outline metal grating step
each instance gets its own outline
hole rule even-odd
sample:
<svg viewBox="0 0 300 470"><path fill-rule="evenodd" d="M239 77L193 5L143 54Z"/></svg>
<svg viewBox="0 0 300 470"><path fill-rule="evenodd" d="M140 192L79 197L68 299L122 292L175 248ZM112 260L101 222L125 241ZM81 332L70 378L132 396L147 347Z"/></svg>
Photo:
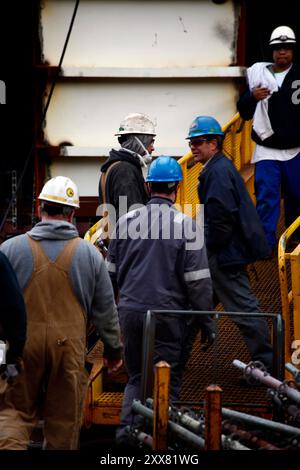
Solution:
<svg viewBox="0 0 300 470"><path fill-rule="evenodd" d="M246 387L239 384L240 373L232 364L233 360L237 358L246 363L250 362L251 359L242 337L237 327L230 319L222 317L219 322L219 336L218 343L209 351L205 353L201 351L200 337L197 337L194 346L192 355L188 363L183 376L183 383L181 395L181 400L189 402L197 402L205 400L205 390L208 385L213 384L219 385L223 389L222 398L222 404L242 406L268 407L269 404L266 395L266 388L261 386L257 387Z"/></svg>
<svg viewBox="0 0 300 470"><path fill-rule="evenodd" d="M222 403L236 403L242 407L253 406L268 407L269 403L265 387L247 387L239 385L238 380L240 373L232 365L233 359L239 359L247 364L250 360L250 356L238 329L230 319L222 317L220 321L220 335L217 346L218 350L216 355L213 349L205 353L200 350L200 341L198 337L195 343L193 352L183 376L183 384L181 396L182 401L204 401L206 387L214 382L223 388ZM276 256L270 260L257 262L248 268L251 285L259 301L261 310L270 313L281 313L281 302L278 269L278 260ZM278 235L284 231L284 221L281 215L278 230Z"/></svg>
<svg viewBox="0 0 300 470"><path fill-rule="evenodd" d="M111 406L121 406L123 397L123 393L121 392L104 392L97 396L94 402L94 406L98 407Z"/></svg>
<svg viewBox="0 0 300 470"><path fill-rule="evenodd" d="M123 393L119 392L103 392L96 398L92 406L92 420L93 424L97 424L118 425L120 421L120 415L123 397Z"/></svg>

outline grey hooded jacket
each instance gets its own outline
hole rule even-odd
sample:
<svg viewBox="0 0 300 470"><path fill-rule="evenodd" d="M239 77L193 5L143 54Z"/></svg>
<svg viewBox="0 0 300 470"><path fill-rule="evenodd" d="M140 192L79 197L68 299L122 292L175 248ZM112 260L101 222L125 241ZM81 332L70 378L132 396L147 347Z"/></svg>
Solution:
<svg viewBox="0 0 300 470"><path fill-rule="evenodd" d="M104 357L111 359L120 358L121 348L119 324L111 282L102 257L96 248L92 244L80 239L73 257L70 273L70 280L76 297L86 312L88 317L96 327L104 344ZM39 241L43 250L50 260L54 261L69 240L79 236L74 225L65 221L52 220L39 223L27 234L20 235L6 241L1 246L1 250L9 259L15 271L22 290L26 288L33 271L33 258L31 249L28 242L28 235L33 239Z"/></svg>

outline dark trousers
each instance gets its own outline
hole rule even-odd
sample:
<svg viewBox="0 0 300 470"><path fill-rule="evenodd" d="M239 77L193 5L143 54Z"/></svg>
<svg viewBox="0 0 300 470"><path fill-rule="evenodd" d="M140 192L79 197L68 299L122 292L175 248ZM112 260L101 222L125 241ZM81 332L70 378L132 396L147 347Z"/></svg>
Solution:
<svg viewBox="0 0 300 470"><path fill-rule="evenodd" d="M141 399L140 392L141 379L143 323L146 314L141 312L123 311L119 311L119 317L124 347L124 359L129 379L125 389L121 413L120 426L117 431L117 440L121 436L126 426L136 422L134 415L131 410L133 399ZM170 396L171 401L178 400L180 392L182 368L182 355L185 331L185 318L177 316L165 316L162 314L156 317L156 326L154 356L154 364L162 360L168 362L171 367Z"/></svg>
<svg viewBox="0 0 300 470"><path fill-rule="evenodd" d="M260 312L258 301L252 292L246 267L241 267L219 268L217 260L217 254L209 255L209 264L214 292L217 301L221 302L225 310L229 312L255 313ZM272 371L273 359L272 349L268 325L266 319L261 319L241 315L237 317L231 317L240 330L250 353L252 360L263 362L269 371Z"/></svg>

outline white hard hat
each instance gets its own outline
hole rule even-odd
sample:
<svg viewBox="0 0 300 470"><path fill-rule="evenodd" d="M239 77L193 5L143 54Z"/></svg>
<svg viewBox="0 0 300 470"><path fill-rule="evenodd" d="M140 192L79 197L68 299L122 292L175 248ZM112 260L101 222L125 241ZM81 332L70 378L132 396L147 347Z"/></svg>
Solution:
<svg viewBox="0 0 300 470"><path fill-rule="evenodd" d="M133 134L144 134L151 135L155 136L155 125L153 121L146 115L141 113L131 113L124 118L121 123L119 129L118 133L114 134L117 136L135 133Z"/></svg>
<svg viewBox="0 0 300 470"><path fill-rule="evenodd" d="M43 187L38 199L42 200L75 207L79 208L79 196L78 189L76 185L70 178L62 176L57 176L47 181Z"/></svg>
<svg viewBox="0 0 300 470"><path fill-rule="evenodd" d="M275 28L272 33L270 38L269 45L284 44L296 44L296 39L294 31L289 27L287 26L280 26L276 28Z"/></svg>

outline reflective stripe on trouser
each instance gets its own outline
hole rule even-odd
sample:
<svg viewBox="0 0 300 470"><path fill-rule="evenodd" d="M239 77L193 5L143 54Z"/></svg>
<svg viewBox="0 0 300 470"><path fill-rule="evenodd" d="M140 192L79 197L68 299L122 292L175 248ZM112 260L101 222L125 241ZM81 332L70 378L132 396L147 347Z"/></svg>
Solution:
<svg viewBox="0 0 300 470"><path fill-rule="evenodd" d="M34 272L24 294L28 317L28 328L24 354L24 371L17 382L12 386L8 386L1 408L0 417L4 428L0 434L0 449L26 449L33 429L40 418L44 419L44 428L45 448L50 449L77 449L87 385L87 374L84 368L86 341L86 318L82 307L75 296L69 281L69 271L73 253L79 239L73 239L67 243L55 262L49 261L38 243L29 239L34 258ZM18 414L11 411L14 407Z"/></svg>

